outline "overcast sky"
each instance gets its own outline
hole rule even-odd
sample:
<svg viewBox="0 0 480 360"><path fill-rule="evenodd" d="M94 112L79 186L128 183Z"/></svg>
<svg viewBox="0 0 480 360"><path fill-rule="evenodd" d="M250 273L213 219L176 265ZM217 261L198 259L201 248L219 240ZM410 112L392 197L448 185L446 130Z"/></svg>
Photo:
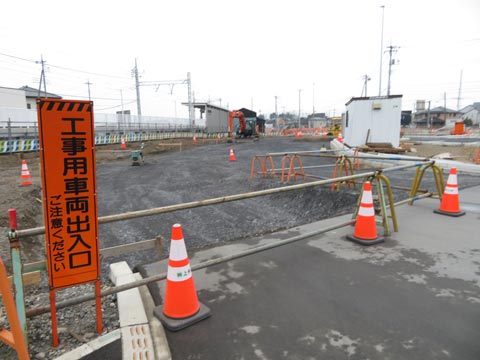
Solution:
<svg viewBox="0 0 480 360"><path fill-rule="evenodd" d="M398 47L391 77L391 94L403 94L403 109L412 110L416 99L431 101L431 106L443 106L446 93L447 107L456 109L462 70L461 107L480 100L480 0L298 0L292 1L255 0L232 1L210 0L136 1L124 0L42 1L3 1L0 25L0 86L17 88L26 85L38 88L41 66L35 63L43 56L46 63L47 90L67 98L88 99L88 83L96 111L113 112L121 110L122 98L124 108L136 113L135 84L131 74L136 58L142 81L184 80L190 71L196 101L208 101L232 109L246 107L267 115L275 111L275 95L279 113L285 111L307 115L313 111L339 115L345 108L345 103L353 96L361 96L365 74L370 77L367 88L369 97L379 95L380 63L381 53L383 64L381 94L387 93L389 53L385 51L389 45ZM140 86L142 115L175 116L187 117L187 108L180 103L187 101L187 85L174 85L172 94L169 86ZM382 22L382 4L384 8L383 48L381 48Z"/></svg>

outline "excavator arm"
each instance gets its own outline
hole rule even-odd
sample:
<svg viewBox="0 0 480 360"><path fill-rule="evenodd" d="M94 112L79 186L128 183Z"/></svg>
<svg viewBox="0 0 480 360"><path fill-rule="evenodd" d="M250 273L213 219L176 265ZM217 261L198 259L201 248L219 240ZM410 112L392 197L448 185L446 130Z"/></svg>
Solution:
<svg viewBox="0 0 480 360"><path fill-rule="evenodd" d="M229 123L228 130L230 139L231 138L236 134L244 134L246 130L246 123L245 118L243 112L236 110L234 110L230 112L229 117ZM234 119L238 119L237 123Z"/></svg>

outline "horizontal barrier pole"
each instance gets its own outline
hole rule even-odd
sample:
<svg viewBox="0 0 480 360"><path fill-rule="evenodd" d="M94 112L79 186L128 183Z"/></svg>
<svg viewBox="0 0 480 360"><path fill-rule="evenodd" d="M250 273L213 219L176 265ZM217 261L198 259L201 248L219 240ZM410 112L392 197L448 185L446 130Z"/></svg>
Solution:
<svg viewBox="0 0 480 360"><path fill-rule="evenodd" d="M341 223L283 240L270 244L263 245L238 253L214 259L190 266L193 271L199 270L211 266L243 257L288 244L317 235L343 227L355 224L355 220L351 220L346 222ZM102 297L118 293L119 292L146 285L150 283L165 280L168 273L162 273L153 276L122 285L113 287L106 289L101 292ZM74 298L57 303L57 309L63 308L96 299L94 293ZM26 310L26 316L31 317L43 314L50 311L49 305ZM427 193L397 202L393 205L396 206L407 203L412 200L417 200L432 196L432 193ZM389 208L391 205L387 205Z"/></svg>
<svg viewBox="0 0 480 360"><path fill-rule="evenodd" d="M354 224L354 219L346 222L341 223L283 240L273 243L259 246L234 254L191 265L191 270L194 271L250 255L285 245L333 230ZM101 292L102 297L118 293L123 291L142 286L147 285L150 283L165 280L167 276L167 273L163 273L122 285L113 287L106 289ZM59 309L74 305L95 299L95 294L88 294L60 302L56 304L57 309ZM50 306L43 306L26 310L27 317L31 317L43 314L50 311Z"/></svg>
<svg viewBox="0 0 480 360"><path fill-rule="evenodd" d="M293 155L302 155L314 153L332 153L340 151L344 151L355 150L355 148L348 149L328 150L320 150L300 151L294 151L290 152L288 151L282 152L268 153L264 155L258 155L261 156L274 156Z"/></svg>
<svg viewBox="0 0 480 360"><path fill-rule="evenodd" d="M199 207L241 200L261 196L318 186L323 185L372 176L378 173L387 172L421 166L429 163L415 163L373 171L352 175L317 181L257 191L221 197L198 201L144 210L134 211L120 214L105 216L98 219L99 224L103 224L113 222L143 217ZM17 230L17 236L24 237L44 234L45 227L31 228L33 229Z"/></svg>

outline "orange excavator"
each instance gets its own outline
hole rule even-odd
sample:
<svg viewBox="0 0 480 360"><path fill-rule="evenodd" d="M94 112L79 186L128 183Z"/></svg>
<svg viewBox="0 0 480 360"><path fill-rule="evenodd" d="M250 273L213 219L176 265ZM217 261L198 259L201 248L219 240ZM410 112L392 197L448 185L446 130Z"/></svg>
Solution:
<svg viewBox="0 0 480 360"><path fill-rule="evenodd" d="M242 111L234 110L229 113L229 122L228 129L229 137L231 140L234 134L236 139L240 138L244 138L257 137L256 126L256 120L250 119L246 120Z"/></svg>

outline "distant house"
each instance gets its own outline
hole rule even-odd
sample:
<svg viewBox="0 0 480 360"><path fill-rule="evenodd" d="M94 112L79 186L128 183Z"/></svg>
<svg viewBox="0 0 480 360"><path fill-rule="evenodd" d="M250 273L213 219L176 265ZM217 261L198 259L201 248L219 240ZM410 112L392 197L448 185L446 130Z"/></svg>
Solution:
<svg viewBox="0 0 480 360"><path fill-rule="evenodd" d="M58 95L51 93L37 90L28 86L24 86L17 89L4 87L0 87L0 106L5 107L15 108L19 108L36 109L36 101L37 97L61 99L62 97Z"/></svg>
<svg viewBox="0 0 480 360"><path fill-rule="evenodd" d="M438 128L446 126L448 123L453 122L462 114L455 110L450 109L443 107L436 107L429 110L425 110L419 111L414 114L413 123L418 127L429 127Z"/></svg>
<svg viewBox="0 0 480 360"><path fill-rule="evenodd" d="M470 119L471 120L473 125L480 126L480 102L475 102L471 105L469 105L460 110L462 120Z"/></svg>
<svg viewBox="0 0 480 360"><path fill-rule="evenodd" d="M51 93L37 90L28 86L24 86L19 89L25 91L26 101L26 105L28 109L32 109L36 108L36 99L39 97L43 98L47 98L62 99L62 97L58 95Z"/></svg>
<svg viewBox="0 0 480 360"><path fill-rule="evenodd" d="M327 126L328 118L327 118L325 113L312 113L314 114L310 114L307 118L309 128L322 128Z"/></svg>

